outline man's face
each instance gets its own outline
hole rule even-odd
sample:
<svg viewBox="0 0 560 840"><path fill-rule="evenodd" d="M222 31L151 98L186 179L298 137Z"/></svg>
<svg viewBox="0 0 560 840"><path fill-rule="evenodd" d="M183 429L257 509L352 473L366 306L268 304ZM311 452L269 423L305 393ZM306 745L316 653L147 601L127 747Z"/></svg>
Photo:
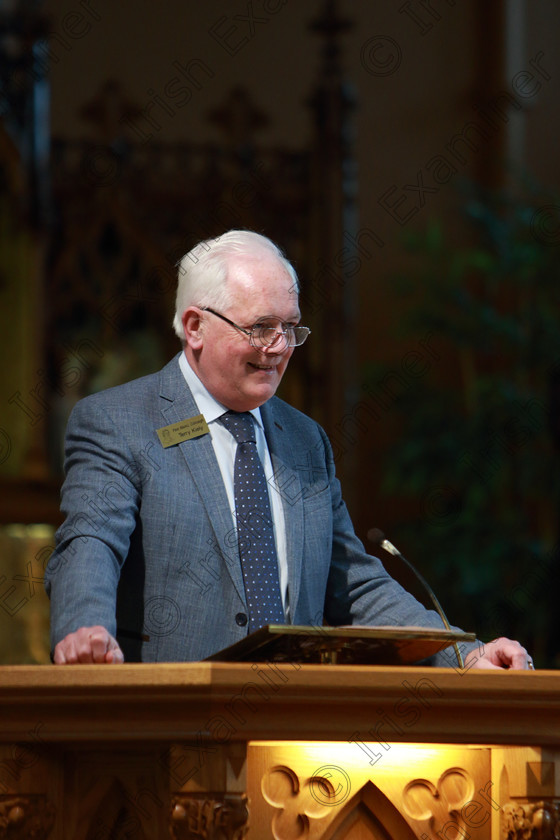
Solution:
<svg viewBox="0 0 560 840"><path fill-rule="evenodd" d="M211 394L226 407L235 411L246 411L262 405L276 392L294 348L277 349L273 348L258 350L252 347L249 337L211 313L191 306L183 315L187 345L185 351L190 364ZM298 299L291 277L278 261L266 253L259 253L251 258L232 258L228 263L228 286L232 299L231 306L221 314L245 329L249 329L256 323L264 320L274 326L281 323L297 325L300 319ZM198 322L198 331L188 329Z"/></svg>

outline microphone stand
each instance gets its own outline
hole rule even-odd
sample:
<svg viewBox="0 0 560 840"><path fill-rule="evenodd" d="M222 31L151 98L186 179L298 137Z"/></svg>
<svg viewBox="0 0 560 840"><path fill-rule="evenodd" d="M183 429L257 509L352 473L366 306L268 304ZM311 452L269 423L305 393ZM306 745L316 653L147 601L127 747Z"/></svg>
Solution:
<svg viewBox="0 0 560 840"><path fill-rule="evenodd" d="M412 572L422 585L428 594L433 605L447 630L452 630L443 609L431 587L417 569L400 552L385 536L381 530L377 528L373 528L368 531L367 537L370 541L379 546L392 555L400 559ZM459 668L464 670L464 662L460 651L456 642L453 645Z"/></svg>

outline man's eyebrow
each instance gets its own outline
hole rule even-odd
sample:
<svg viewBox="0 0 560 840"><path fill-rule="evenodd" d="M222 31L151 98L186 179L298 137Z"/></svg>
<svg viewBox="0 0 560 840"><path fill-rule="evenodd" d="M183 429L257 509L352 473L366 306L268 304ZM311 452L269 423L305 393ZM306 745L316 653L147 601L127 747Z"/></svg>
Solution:
<svg viewBox="0 0 560 840"><path fill-rule="evenodd" d="M284 324L297 325L301 320L301 315L295 315L293 319L288 320L284 321L279 316L273 315L265 315L259 317L253 324L259 324L268 321L272 320L277 321Z"/></svg>

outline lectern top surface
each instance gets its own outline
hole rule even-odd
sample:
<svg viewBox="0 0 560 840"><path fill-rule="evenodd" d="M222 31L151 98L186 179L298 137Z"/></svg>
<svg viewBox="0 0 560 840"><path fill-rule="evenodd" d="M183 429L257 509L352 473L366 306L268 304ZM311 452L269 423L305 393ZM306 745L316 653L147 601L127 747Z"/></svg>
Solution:
<svg viewBox="0 0 560 840"><path fill-rule="evenodd" d="M458 642L475 642L476 638L474 634L437 628L377 626L348 626L336 627L285 625L267 625L233 645L209 657L207 661L264 661L364 665L406 665L419 662ZM455 655L450 651L451 660Z"/></svg>

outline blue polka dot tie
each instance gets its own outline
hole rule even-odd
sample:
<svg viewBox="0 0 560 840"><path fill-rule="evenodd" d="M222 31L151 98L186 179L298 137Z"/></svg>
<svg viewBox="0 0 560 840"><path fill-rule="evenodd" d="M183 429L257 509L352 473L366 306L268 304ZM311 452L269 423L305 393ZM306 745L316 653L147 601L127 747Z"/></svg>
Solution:
<svg viewBox="0 0 560 840"><path fill-rule="evenodd" d="M237 445L234 467L234 493L238 543L249 615L249 630L254 631L265 625L275 623L285 623L279 584L277 559L268 489L263 467L258 454L255 437L254 422L251 414L228 411L219 419L235 438Z"/></svg>

